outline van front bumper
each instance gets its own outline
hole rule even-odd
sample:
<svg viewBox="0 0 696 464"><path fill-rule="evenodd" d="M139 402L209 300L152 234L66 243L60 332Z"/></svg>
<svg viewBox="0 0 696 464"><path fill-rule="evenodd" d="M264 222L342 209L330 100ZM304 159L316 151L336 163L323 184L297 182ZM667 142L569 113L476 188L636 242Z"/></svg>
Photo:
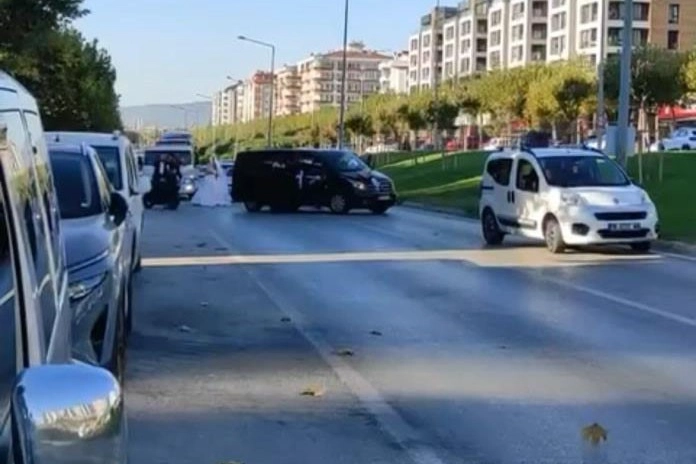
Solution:
<svg viewBox="0 0 696 464"><path fill-rule="evenodd" d="M351 206L355 208L369 208L376 205L390 207L395 205L397 201L397 196L393 193L376 194L372 193L366 194L361 194L356 192L351 202Z"/></svg>
<svg viewBox="0 0 696 464"><path fill-rule="evenodd" d="M653 241L659 239L659 220L654 208L642 207L627 207L625 211L618 211L614 209L572 207L558 215L565 243L569 245L620 244L627 244L639 242ZM638 213L645 213L644 217Z"/></svg>

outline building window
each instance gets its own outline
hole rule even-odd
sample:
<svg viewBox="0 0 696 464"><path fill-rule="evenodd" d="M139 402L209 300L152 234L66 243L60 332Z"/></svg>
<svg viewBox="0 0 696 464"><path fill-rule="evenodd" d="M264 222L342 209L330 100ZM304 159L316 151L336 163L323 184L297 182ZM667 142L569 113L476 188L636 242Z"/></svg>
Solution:
<svg viewBox="0 0 696 464"><path fill-rule="evenodd" d="M416 55L412 55L410 58L410 65L413 66L417 66L417 57Z"/></svg>
<svg viewBox="0 0 696 464"><path fill-rule="evenodd" d="M609 6L609 20L624 20L625 5L624 2L612 1ZM633 8L633 19L636 21L648 21L649 17L649 4L641 3L634 3Z"/></svg>
<svg viewBox="0 0 696 464"><path fill-rule="evenodd" d="M488 28L487 20L483 19L485 20L478 20L477 23L477 33L480 34L487 34Z"/></svg>
<svg viewBox="0 0 696 464"><path fill-rule="evenodd" d="M452 44L447 44L445 48L445 57L447 58L451 58L454 54L454 45Z"/></svg>
<svg viewBox="0 0 696 464"><path fill-rule="evenodd" d="M469 58L465 58L460 60L460 73L469 73L470 71L470 60Z"/></svg>
<svg viewBox="0 0 696 464"><path fill-rule="evenodd" d="M413 81L417 80L417 71L411 71L409 77L410 80Z"/></svg>
<svg viewBox="0 0 696 464"><path fill-rule="evenodd" d="M489 62L491 69L496 69L500 67L501 61L501 56L499 51L494 51L496 52L492 52L489 56Z"/></svg>
<svg viewBox="0 0 696 464"><path fill-rule="evenodd" d="M551 31L557 31L562 30L566 28L566 12L558 13L551 16Z"/></svg>
<svg viewBox="0 0 696 464"><path fill-rule="evenodd" d="M462 35L470 35L471 33L471 21L469 20L465 21L464 21L461 23Z"/></svg>
<svg viewBox="0 0 696 464"><path fill-rule="evenodd" d="M550 44L551 46L550 55L562 55L565 51L565 36L560 36L558 37L553 37Z"/></svg>
<svg viewBox="0 0 696 464"><path fill-rule="evenodd" d="M469 39L463 39L461 43L461 53L466 53L470 51L471 47L471 40Z"/></svg>
<svg viewBox="0 0 696 464"><path fill-rule="evenodd" d="M431 42L431 38L430 35L424 35L422 41L423 39L423 47L429 47Z"/></svg>
<svg viewBox="0 0 696 464"><path fill-rule="evenodd" d="M524 2L521 2L514 4L512 8L512 19L515 20L522 18L524 15L524 6L525 6Z"/></svg>
<svg viewBox="0 0 696 464"><path fill-rule="evenodd" d="M512 40L514 41L518 41L523 40L524 36L524 25L520 24L521 25L517 25L512 28Z"/></svg>
<svg viewBox="0 0 696 464"><path fill-rule="evenodd" d="M522 61L523 57L523 48L522 44L517 46L513 47L511 53L511 61L514 62Z"/></svg>
<svg viewBox="0 0 696 464"><path fill-rule="evenodd" d="M499 25L502 21L502 12L500 10L493 12L491 15L491 26L495 26Z"/></svg>
<svg viewBox="0 0 696 464"><path fill-rule="evenodd" d="M454 63L452 62L447 62L445 65L445 75L444 77L448 79L454 77Z"/></svg>
<svg viewBox="0 0 696 464"><path fill-rule="evenodd" d="M431 55L429 51L427 51L423 53L422 60L423 63L429 63Z"/></svg>
<svg viewBox="0 0 696 464"><path fill-rule="evenodd" d="M501 31L495 31L491 33L490 42L491 40L491 46L499 46L501 43Z"/></svg>
<svg viewBox="0 0 696 464"><path fill-rule="evenodd" d="M430 68L423 68L421 72L421 78L424 80L426 80L430 78Z"/></svg>
<svg viewBox="0 0 696 464"><path fill-rule="evenodd" d="M477 39L477 52L481 52L485 53L487 50L487 43L486 39L480 38L481 39Z"/></svg>
<svg viewBox="0 0 696 464"><path fill-rule="evenodd" d="M581 31L580 38L580 49L591 48L597 45L597 29L593 28L594 29L590 29Z"/></svg>
<svg viewBox="0 0 696 464"><path fill-rule="evenodd" d="M679 31L668 31L667 46L668 50L675 50L679 49Z"/></svg>
<svg viewBox="0 0 696 464"><path fill-rule="evenodd" d="M418 39L412 39L411 42L411 50L414 51L418 49Z"/></svg>
<svg viewBox="0 0 696 464"><path fill-rule="evenodd" d="M557 8L565 5L566 1L567 0L552 0L552 8Z"/></svg>
<svg viewBox="0 0 696 464"><path fill-rule="evenodd" d="M680 6L679 4L670 4L669 7L668 16L668 20L670 24L679 24Z"/></svg>
<svg viewBox="0 0 696 464"><path fill-rule="evenodd" d="M580 20L581 24L586 24L592 22L597 21L598 17L598 3L593 3L591 4L583 5L581 8L581 18Z"/></svg>
<svg viewBox="0 0 696 464"><path fill-rule="evenodd" d="M446 28L445 36L446 40L450 40L454 38L454 26L450 26Z"/></svg>

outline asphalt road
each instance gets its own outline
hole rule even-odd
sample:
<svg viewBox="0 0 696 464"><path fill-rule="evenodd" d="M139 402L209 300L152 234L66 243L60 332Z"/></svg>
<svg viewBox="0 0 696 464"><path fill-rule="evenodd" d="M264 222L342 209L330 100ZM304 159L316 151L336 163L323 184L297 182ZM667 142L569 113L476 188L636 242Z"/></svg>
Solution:
<svg viewBox="0 0 696 464"><path fill-rule="evenodd" d="M640 256L619 249L552 256L538 246L513 241L498 249L482 248L477 225L448 216L397 208L385 216L354 214L343 217L314 212L287 215L243 213L239 208L205 209L185 205L178 211L155 210L147 212L144 268L135 285L135 327L130 347L126 397L129 412L131 464L226 463L262 464L473 463L696 463L696 259L655 254ZM607 432L606 440L594 446L583 437L582 429L596 422ZM301 395L308 388L318 396Z"/></svg>

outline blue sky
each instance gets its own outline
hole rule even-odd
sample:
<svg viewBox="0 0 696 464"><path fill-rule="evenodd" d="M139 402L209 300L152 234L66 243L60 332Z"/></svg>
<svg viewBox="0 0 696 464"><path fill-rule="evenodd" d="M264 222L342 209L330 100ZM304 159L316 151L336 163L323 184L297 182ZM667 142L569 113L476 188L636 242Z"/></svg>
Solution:
<svg viewBox="0 0 696 464"><path fill-rule="evenodd" d="M295 62L311 53L340 48L342 39L343 0L85 0L85 7L91 10L91 14L77 22L77 27L89 38L95 38L110 52L118 73L117 91L121 94L121 102L123 106L156 103L180 103L200 100L195 93L209 94L226 84L225 75L242 79L257 69L267 69L270 60L267 50L235 39L240 34L275 43L277 47L277 65ZM363 40L369 48L392 50L406 48L409 35L418 29L420 17L435 4L435 0L351 0L349 40ZM453 0L443 5L455 5L458 1Z"/></svg>

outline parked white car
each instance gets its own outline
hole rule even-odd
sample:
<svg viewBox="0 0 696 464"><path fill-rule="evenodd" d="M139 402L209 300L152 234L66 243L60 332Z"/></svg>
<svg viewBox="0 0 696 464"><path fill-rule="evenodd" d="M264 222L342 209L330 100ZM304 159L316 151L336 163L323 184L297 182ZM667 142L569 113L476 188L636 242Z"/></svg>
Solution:
<svg viewBox="0 0 696 464"><path fill-rule="evenodd" d="M633 183L621 167L607 156L591 150L574 148L545 148L541 149L521 149L491 154L486 162L481 184L480 213L483 236L488 244L499 245L506 234L514 234L544 241L551 252L560 253L568 246L578 246L596 244L627 244L637 251L648 251L659 232L658 214L655 206L646 192Z"/></svg>
<svg viewBox="0 0 696 464"><path fill-rule="evenodd" d="M130 248L132 255L133 271L138 272L141 266L141 241L143 226L143 193L140 188L138 169L138 163L131 144L128 138L118 132L110 133L64 132L46 132L46 138L51 143L61 143L77 145L84 144L91 146L97 153L105 168L113 189L127 200L129 211L128 219L129 223L129 237L125 243Z"/></svg>
<svg viewBox="0 0 696 464"><path fill-rule="evenodd" d="M653 152L664 151L689 150L696 150L696 127L682 127L672 132L670 136L652 144L649 151Z"/></svg>

